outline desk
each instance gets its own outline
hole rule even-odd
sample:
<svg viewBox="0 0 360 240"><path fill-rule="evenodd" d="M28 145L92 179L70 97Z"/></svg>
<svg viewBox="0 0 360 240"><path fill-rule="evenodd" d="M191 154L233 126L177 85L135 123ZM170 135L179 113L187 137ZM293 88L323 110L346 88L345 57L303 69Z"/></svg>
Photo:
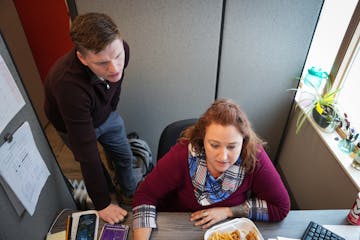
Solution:
<svg viewBox="0 0 360 240"><path fill-rule="evenodd" d="M300 238L311 220L323 225L347 224L346 217L349 211L348 209L344 210L292 210L283 221L276 223L255 222L255 223L265 240L279 236L285 237ZM162 240L202 240L206 230L193 226L192 222L189 221L190 217L190 213L164 212L158 212L158 217L157 221L159 229L153 230L151 239ZM56 232L64 230L66 225L66 218L72 211L65 211L54 226L53 232ZM132 225L132 217L131 212L124 223L124 224L129 225L130 229L128 240L133 240ZM104 222L100 222L99 231L104 223Z"/></svg>

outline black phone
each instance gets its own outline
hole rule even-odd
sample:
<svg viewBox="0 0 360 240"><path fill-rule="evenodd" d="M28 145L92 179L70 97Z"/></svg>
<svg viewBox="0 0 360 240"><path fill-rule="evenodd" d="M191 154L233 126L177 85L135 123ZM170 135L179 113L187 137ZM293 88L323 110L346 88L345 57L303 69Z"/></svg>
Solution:
<svg viewBox="0 0 360 240"><path fill-rule="evenodd" d="M97 217L96 214L83 214L85 215L81 215L79 218L78 226L76 236L76 240L95 240L96 222Z"/></svg>

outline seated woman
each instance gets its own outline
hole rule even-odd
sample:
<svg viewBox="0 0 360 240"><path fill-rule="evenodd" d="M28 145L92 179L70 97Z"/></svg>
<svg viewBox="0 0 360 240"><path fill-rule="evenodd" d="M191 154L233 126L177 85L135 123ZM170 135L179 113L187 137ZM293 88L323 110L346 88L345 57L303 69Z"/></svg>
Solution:
<svg viewBox="0 0 360 240"><path fill-rule="evenodd" d="M177 144L161 159L153 170L140 185L134 196L133 203L133 214L134 240L149 239L152 228L156 228L156 211L173 211L192 212L190 219L197 226L207 228L227 218L240 217L246 217L256 221L279 221L286 217L290 209L290 203L287 191L280 177L263 148L264 143L252 129L247 117L237 104L230 100L222 99L214 102L195 124L184 131Z"/></svg>

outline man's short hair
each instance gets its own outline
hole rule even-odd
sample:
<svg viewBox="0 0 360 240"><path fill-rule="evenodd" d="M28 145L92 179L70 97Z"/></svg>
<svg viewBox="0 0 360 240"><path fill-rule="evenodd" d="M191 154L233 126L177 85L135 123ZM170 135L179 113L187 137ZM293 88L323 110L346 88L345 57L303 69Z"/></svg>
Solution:
<svg viewBox="0 0 360 240"><path fill-rule="evenodd" d="M73 42L78 51L79 51L83 54L86 54L86 50L91 51L97 53L103 50L108 45L116 39L120 38L120 34L119 30L117 26L110 17L104 14L100 13L85 13L87 14L80 15L76 17L71 26L70 35Z"/></svg>

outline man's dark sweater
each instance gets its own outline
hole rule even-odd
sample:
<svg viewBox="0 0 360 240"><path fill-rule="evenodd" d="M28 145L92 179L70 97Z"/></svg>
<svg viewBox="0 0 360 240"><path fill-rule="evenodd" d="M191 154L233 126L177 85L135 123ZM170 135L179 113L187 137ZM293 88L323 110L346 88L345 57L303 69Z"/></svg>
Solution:
<svg viewBox="0 0 360 240"><path fill-rule="evenodd" d="M103 209L110 204L110 198L105 176L102 169L100 156L98 151L96 135L94 130L102 124L108 117L111 112L116 110L119 99L123 77L117 82L108 82L100 79L95 75L91 71L88 67L82 64L76 55L76 50L74 49L58 60L50 70L45 82L45 103L44 108L49 121L53 124L57 131L67 133L69 140L70 147L76 160L80 162L81 169L88 193L93 202L96 209L99 210ZM124 41L125 57L125 69L129 60L129 46Z"/></svg>

